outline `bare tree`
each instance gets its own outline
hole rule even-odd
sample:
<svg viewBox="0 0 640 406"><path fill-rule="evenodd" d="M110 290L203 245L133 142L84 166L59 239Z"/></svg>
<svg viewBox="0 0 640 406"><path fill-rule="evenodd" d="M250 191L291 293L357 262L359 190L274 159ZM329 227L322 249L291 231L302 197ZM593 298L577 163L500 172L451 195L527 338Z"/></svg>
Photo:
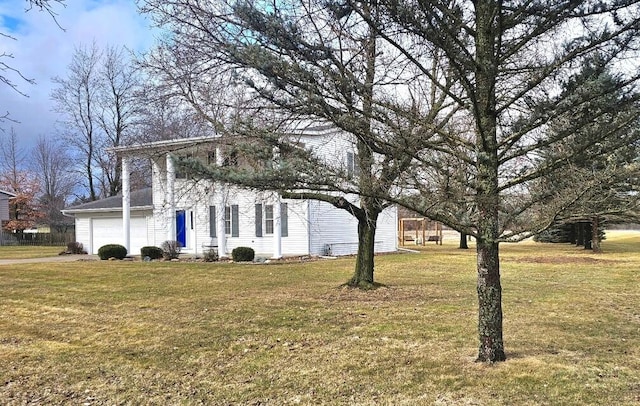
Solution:
<svg viewBox="0 0 640 406"><path fill-rule="evenodd" d="M97 174L96 164L101 143L98 124L99 108L97 101L100 84L98 74L101 53L95 43L89 47L80 47L75 50L67 77L57 77L52 80L58 86L53 91L51 95L56 107L56 111L62 114L63 134L66 141L77 150L83 161L81 172L91 201L98 199L100 192L96 184Z"/></svg>
<svg viewBox="0 0 640 406"><path fill-rule="evenodd" d="M67 76L54 78L57 87L51 94L56 105L56 109L62 116L64 136L84 160L82 171L84 177L90 200L95 200L101 197L117 195L121 189L121 166L117 158L107 152L107 148L118 147L133 134L133 127L138 110L137 91L140 82L131 61L130 57L123 48L108 48L102 52L95 43L88 47L80 47L76 49Z"/></svg>
<svg viewBox="0 0 640 406"><path fill-rule="evenodd" d="M16 174L24 168L26 160L26 152L18 145L18 138L14 128L12 126L8 136L0 135L0 156L3 158L0 161L0 170L10 178L15 179L19 176Z"/></svg>
<svg viewBox="0 0 640 406"><path fill-rule="evenodd" d="M20 232L35 225L37 220L43 217L36 197L39 192L39 186L35 174L26 168L26 155L24 149L19 147L17 135L12 127L8 139L0 136L0 189L7 190L17 195L9 200L9 213L10 219L4 226L5 229L13 231Z"/></svg>
<svg viewBox="0 0 640 406"><path fill-rule="evenodd" d="M132 64L130 55L126 55L125 48L107 47L103 54L99 71L99 78L101 85L98 100L100 107L100 113L98 117L98 123L106 136L103 141L103 148L117 147L127 142L127 138L131 136L131 132L135 117L139 109L138 102L136 98L137 91L140 81ZM111 154L99 154L98 159L99 165L102 170L102 188L108 196L115 196L121 191L121 160Z"/></svg>
<svg viewBox="0 0 640 406"><path fill-rule="evenodd" d="M73 223L72 219L64 217L61 212L74 194L74 189L78 184L77 175L73 170L73 161L65 145L56 138L40 136L32 152L32 169L38 176L40 184L40 192L39 201L45 215L44 220L54 229L60 232L64 231L66 227Z"/></svg>

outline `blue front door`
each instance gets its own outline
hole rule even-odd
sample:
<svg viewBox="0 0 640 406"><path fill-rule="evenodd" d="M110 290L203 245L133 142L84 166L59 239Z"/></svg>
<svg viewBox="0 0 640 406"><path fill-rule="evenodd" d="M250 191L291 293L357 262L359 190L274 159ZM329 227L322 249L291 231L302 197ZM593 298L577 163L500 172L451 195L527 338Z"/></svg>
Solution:
<svg viewBox="0 0 640 406"><path fill-rule="evenodd" d="M177 210L176 213L176 240L180 243L181 247L186 247L186 212L183 210Z"/></svg>

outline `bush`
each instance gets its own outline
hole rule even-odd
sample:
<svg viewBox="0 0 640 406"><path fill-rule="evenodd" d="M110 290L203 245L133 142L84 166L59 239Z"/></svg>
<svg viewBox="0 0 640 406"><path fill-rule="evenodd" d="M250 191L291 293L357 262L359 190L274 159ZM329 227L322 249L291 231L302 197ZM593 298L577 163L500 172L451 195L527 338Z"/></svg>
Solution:
<svg viewBox="0 0 640 406"><path fill-rule="evenodd" d="M208 249L210 250L205 250L204 253L203 258L204 262L215 262L219 260L219 256L217 250L213 249Z"/></svg>
<svg viewBox="0 0 640 406"><path fill-rule="evenodd" d="M67 244L67 248L65 252L65 253L74 254L87 254L87 253L84 249L83 244L79 242L70 242L68 243Z"/></svg>
<svg viewBox="0 0 640 406"><path fill-rule="evenodd" d="M255 257L255 252L252 248L248 247L237 247L232 250L232 258L234 262L240 262L253 261Z"/></svg>
<svg viewBox="0 0 640 406"><path fill-rule="evenodd" d="M163 257L168 260L177 259L180 253L181 247L180 242L173 240L168 240L161 243L161 248L163 252Z"/></svg>
<svg viewBox="0 0 640 406"><path fill-rule="evenodd" d="M101 260L105 260L111 258L122 259L127 256L127 250L124 246L117 244L108 244L103 246L98 249L98 255Z"/></svg>
<svg viewBox="0 0 640 406"><path fill-rule="evenodd" d="M148 257L153 260L163 258L163 249L159 247L153 246L145 246L140 249L142 259L143 258Z"/></svg>

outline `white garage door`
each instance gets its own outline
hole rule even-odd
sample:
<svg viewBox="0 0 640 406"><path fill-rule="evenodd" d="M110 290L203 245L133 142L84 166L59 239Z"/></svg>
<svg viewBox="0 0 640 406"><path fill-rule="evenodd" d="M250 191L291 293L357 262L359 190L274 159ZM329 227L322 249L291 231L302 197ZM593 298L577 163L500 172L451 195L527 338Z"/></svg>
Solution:
<svg viewBox="0 0 640 406"><path fill-rule="evenodd" d="M102 246L108 244L123 244L122 218L93 218L91 232L93 241L92 248L93 254L97 254L98 249ZM139 255L141 247L148 245L147 232L147 222L146 217L131 217L130 222L130 248L129 255Z"/></svg>

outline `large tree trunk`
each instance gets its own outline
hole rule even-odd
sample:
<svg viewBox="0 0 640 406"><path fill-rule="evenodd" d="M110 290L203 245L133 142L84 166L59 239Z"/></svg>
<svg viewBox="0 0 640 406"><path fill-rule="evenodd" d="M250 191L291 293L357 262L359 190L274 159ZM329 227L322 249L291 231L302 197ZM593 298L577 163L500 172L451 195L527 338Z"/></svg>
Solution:
<svg viewBox="0 0 640 406"><path fill-rule="evenodd" d="M494 362L506 360L504 349L502 329L501 286L500 280L498 243L489 243L477 240L477 265L478 275L477 288L479 303L478 331L480 343L477 362Z"/></svg>
<svg viewBox="0 0 640 406"><path fill-rule="evenodd" d="M467 234L464 233L460 233L459 249L468 249L467 238L468 238Z"/></svg>
<svg viewBox="0 0 640 406"><path fill-rule="evenodd" d="M480 345L477 362L494 362L506 360L502 336L502 322L501 291L499 265L499 216L500 196L498 172L500 164L498 157L496 98L495 93L497 75L497 56L496 49L499 45L499 33L496 29L499 25L496 20L500 14L500 2L474 2L476 9L476 62L475 66L476 84L475 102L474 106L476 119L477 176L475 201L478 213L478 236L476 237L478 278L477 285L479 304L479 320L478 329Z"/></svg>
<svg viewBox="0 0 640 406"><path fill-rule="evenodd" d="M579 222L577 223L576 224L576 229L577 233L576 238L576 246L583 246L585 243L585 235L584 237L585 231L584 224L583 222Z"/></svg>
<svg viewBox="0 0 640 406"><path fill-rule="evenodd" d="M371 289L375 287L374 280L374 263L375 241L376 228L378 213L369 213L369 216L358 217L358 234L359 242L354 274L347 284L349 286L364 289Z"/></svg>
<svg viewBox="0 0 640 406"><path fill-rule="evenodd" d="M572 244L576 244L577 239L576 232L576 225L577 224L573 223L568 226L568 242Z"/></svg>
<svg viewBox="0 0 640 406"><path fill-rule="evenodd" d="M591 250L592 248L592 227L590 222L586 222L582 224L584 225L583 226L584 232L583 230L584 240L584 249L587 250Z"/></svg>
<svg viewBox="0 0 640 406"><path fill-rule="evenodd" d="M595 216L592 221L592 250L597 253L601 253L599 226L599 217Z"/></svg>

